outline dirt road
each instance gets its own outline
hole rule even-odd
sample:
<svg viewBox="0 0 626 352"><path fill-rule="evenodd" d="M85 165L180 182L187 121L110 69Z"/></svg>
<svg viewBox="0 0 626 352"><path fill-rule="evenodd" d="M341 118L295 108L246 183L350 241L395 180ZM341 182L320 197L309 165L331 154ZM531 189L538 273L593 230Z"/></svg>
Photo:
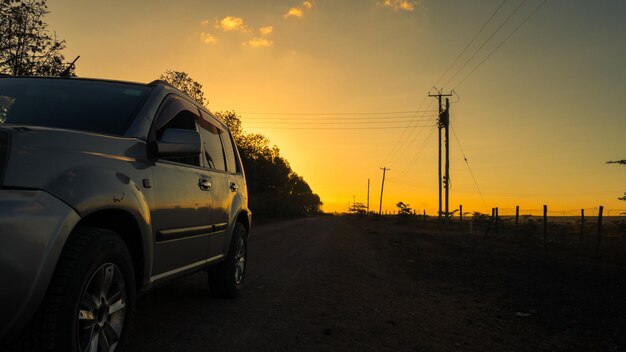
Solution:
<svg viewBox="0 0 626 352"><path fill-rule="evenodd" d="M134 351L482 351L525 351L548 350L620 351L626 349L626 269L589 259L574 258L567 254L528 249L468 234L432 234L391 223L359 220L329 216L297 220L254 227L249 244L249 266L242 296L235 300L211 299L204 274L196 274L155 290L140 298L128 351Z"/></svg>

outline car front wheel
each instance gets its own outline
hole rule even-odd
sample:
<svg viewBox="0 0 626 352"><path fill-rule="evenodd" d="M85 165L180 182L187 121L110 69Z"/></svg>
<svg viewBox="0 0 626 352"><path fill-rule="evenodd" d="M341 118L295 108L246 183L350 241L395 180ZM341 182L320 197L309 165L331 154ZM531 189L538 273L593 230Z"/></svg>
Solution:
<svg viewBox="0 0 626 352"><path fill-rule="evenodd" d="M123 240L115 233L109 230L97 228L81 228L76 230L65 245L44 301L25 335L28 339L25 344L37 351L106 352L121 351L128 328L135 299L135 281L131 257Z"/></svg>

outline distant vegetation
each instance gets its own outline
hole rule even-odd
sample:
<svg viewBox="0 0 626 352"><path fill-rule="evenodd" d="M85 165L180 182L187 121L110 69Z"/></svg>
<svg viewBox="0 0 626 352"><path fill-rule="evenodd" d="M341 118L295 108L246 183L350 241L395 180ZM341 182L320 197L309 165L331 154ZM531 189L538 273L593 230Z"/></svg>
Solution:
<svg viewBox="0 0 626 352"><path fill-rule="evenodd" d="M270 147L269 140L264 135L253 133L245 133L241 126L241 118L233 111L226 111L216 113L229 127L238 145L246 176L250 198L250 206L256 217L269 218L304 216L304 215L319 214L322 203L318 195L312 192L310 187L304 179L292 170L287 160L281 156L278 147L274 146Z"/></svg>
<svg viewBox="0 0 626 352"><path fill-rule="evenodd" d="M322 202L317 194L313 193L310 187L304 179L292 170L287 160L281 156L278 147L270 145L268 138L263 135L254 133L247 133L242 129L241 118L233 111L215 112L227 125L236 141L245 171L249 195L250 206L255 218L272 218L295 217L321 213ZM202 85L195 81L185 72L168 70L159 78L170 83L203 105L205 100L202 90Z"/></svg>

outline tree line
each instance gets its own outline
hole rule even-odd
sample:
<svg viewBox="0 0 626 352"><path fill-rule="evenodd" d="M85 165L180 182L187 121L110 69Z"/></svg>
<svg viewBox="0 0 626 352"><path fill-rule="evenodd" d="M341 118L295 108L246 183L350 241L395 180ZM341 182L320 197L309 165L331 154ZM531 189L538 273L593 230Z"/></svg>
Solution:
<svg viewBox="0 0 626 352"><path fill-rule="evenodd" d="M313 192L307 182L291 168L288 161L280 155L280 149L276 146L271 146L268 138L261 134L244 132L241 126L241 118L233 111L222 111L215 114L224 121L231 131L237 143L244 168L250 197L250 207L257 217L266 218L290 217L320 214L322 203L319 196Z"/></svg>

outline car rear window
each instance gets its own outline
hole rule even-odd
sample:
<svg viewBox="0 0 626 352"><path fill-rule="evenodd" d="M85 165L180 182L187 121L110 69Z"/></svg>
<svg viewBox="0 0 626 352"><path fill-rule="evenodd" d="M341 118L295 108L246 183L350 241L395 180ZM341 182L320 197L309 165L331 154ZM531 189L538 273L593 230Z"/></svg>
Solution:
<svg viewBox="0 0 626 352"><path fill-rule="evenodd" d="M113 82L70 79L14 78L1 78L0 83L0 123L6 123L71 129L117 135L123 135L151 87L146 86Z"/></svg>

